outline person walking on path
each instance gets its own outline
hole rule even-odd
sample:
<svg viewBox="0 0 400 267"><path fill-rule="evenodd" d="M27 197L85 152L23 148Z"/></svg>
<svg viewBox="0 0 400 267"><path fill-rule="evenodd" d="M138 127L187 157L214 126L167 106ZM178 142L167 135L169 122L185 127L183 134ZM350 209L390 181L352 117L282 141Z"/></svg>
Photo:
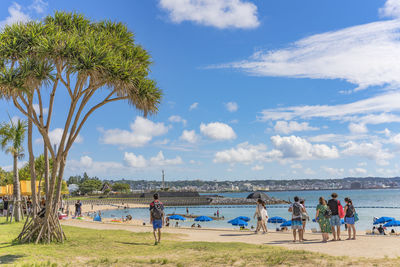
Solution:
<svg viewBox="0 0 400 267"><path fill-rule="evenodd" d="M155 245L156 245L161 242L161 228L163 227L165 214L164 213L164 207L163 203L159 200L159 195L156 193L153 195L154 201L150 203L150 223L152 223L153 227L153 233L155 240Z"/></svg>
<svg viewBox="0 0 400 267"><path fill-rule="evenodd" d="M258 199L257 202L256 210L254 215L253 218L256 218L257 216L257 226L255 231L256 235L261 228L263 230L263 234L267 233L266 221L268 217L267 211L264 203L262 199Z"/></svg>
<svg viewBox="0 0 400 267"><path fill-rule="evenodd" d="M315 220L319 223L322 235L322 242L326 243L327 242L329 238L329 234L331 231L331 227L329 218L330 212L326 202L324 198L320 196L319 201L319 203L316 208L316 215Z"/></svg>
<svg viewBox="0 0 400 267"><path fill-rule="evenodd" d="M328 201L327 205L331 211L331 212L330 224L332 228L333 237L332 241L339 241L341 240L340 235L340 228L341 224L339 214L339 202L337 199L338 195L336 193L332 193L331 197L333 198ZM336 226L336 231L335 229Z"/></svg>
<svg viewBox="0 0 400 267"><path fill-rule="evenodd" d="M345 199L346 205L344 209L345 215L345 222L347 226L348 230L348 236L347 240L355 240L356 238L355 219L355 209L353 205L352 201L350 198L346 197ZM351 237L351 233L353 233L353 237Z"/></svg>
<svg viewBox="0 0 400 267"><path fill-rule="evenodd" d="M304 208L304 212L302 212L302 217L303 233L303 237L306 229L306 223L308 219L309 221L309 216L306 209L305 204L305 199L301 199L300 202L300 203L303 207ZM305 240L304 237L303 240Z"/></svg>
<svg viewBox="0 0 400 267"><path fill-rule="evenodd" d="M262 205L263 201L260 199L257 200L256 210L254 214L253 218L257 218L257 224L255 232L256 235L262 227L261 225L262 223L262 211L263 207Z"/></svg>
<svg viewBox="0 0 400 267"><path fill-rule="evenodd" d="M299 242L303 242L303 230L302 217L302 213L306 211L305 210L303 206L299 203L299 197L295 195L294 200L295 202L289 207L288 211L292 213L292 224L293 236L294 238L293 242L296 242L296 231L298 232L299 236Z"/></svg>

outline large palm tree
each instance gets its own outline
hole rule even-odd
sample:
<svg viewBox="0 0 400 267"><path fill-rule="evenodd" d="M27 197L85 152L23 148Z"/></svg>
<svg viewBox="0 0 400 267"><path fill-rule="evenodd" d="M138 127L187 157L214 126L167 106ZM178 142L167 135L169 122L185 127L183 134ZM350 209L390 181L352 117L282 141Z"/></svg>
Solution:
<svg viewBox="0 0 400 267"><path fill-rule="evenodd" d="M57 12L52 16L46 17L43 21L7 26L0 32L0 96L9 100L28 118L28 147L31 166L33 166L32 127L33 124L42 136L45 147L45 158L47 150L53 162L49 174L48 191L46 195L46 212L44 218L36 218L34 214L31 222L26 223L26 227L19 236L20 241L50 242L54 240L63 241L64 235L56 215L61 193L63 175L69 151L90 115L103 106L116 101L125 101L145 115L157 113L162 93L150 75L151 58L147 51L135 42L133 33L122 23L107 21L92 21L80 14L61 12ZM52 118L54 101L60 90L64 90L60 96L65 104L65 120L63 133L56 151L50 141L49 131ZM31 167L33 185L35 177L34 168ZM39 112L32 107L35 101L39 107ZM48 106L47 118L42 110Z"/></svg>
<svg viewBox="0 0 400 267"><path fill-rule="evenodd" d="M18 171L18 160L24 158L24 153L23 142L24 142L27 125L25 121L19 119L15 124L11 119L9 123L4 123L0 124L0 144L2 149L7 153L11 154L13 158L13 209L14 217L17 222L21 220L21 198L20 185Z"/></svg>

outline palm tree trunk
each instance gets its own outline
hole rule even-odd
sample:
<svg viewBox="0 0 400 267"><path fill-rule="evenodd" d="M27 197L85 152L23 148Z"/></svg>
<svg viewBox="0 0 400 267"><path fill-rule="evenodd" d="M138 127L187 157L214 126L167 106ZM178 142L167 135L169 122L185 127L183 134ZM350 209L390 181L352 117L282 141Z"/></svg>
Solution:
<svg viewBox="0 0 400 267"><path fill-rule="evenodd" d="M32 200L32 216L35 217L37 213L38 207L38 202L36 188L36 178L35 161L33 152L32 137L32 120L28 118L28 143L29 159L29 163L31 178L31 184Z"/></svg>
<svg viewBox="0 0 400 267"><path fill-rule="evenodd" d="M44 171L45 189L45 194L46 198L48 198L49 188L49 161L47 145L45 143L44 145Z"/></svg>
<svg viewBox="0 0 400 267"><path fill-rule="evenodd" d="M18 171L18 155L14 155L13 167L14 175L13 195L13 210L15 221L18 222L21 220L21 198L20 187Z"/></svg>

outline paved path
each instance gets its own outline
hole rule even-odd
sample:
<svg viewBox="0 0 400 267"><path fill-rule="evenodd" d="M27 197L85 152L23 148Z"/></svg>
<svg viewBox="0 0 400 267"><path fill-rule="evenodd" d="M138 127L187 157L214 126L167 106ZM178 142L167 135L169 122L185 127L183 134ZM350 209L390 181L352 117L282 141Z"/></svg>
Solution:
<svg viewBox="0 0 400 267"><path fill-rule="evenodd" d="M261 234L256 235L251 232L244 232L231 230L211 229L164 228L162 231L173 234L177 234L179 239L186 241L226 242L242 242L252 244L260 244L273 245L283 247L290 249L303 250L318 252L335 256L345 256L375 258L382 258L387 257L391 258L400 257L400 236L373 236L359 235L356 240L321 243L321 235L308 233L304 237L308 240L301 244L292 242L292 236L290 232L283 233L277 232L271 232L265 235ZM103 223L87 221L66 220L61 224L72 226L95 229L120 230L125 230L135 232L148 232L152 231L151 226L139 226L111 223ZM342 239L347 238L342 235Z"/></svg>

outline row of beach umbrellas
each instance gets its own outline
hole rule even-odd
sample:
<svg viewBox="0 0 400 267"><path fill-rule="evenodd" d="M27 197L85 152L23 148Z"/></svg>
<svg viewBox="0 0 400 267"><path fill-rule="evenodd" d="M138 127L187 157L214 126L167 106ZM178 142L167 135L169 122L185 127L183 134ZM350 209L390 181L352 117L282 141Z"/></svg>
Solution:
<svg viewBox="0 0 400 267"><path fill-rule="evenodd" d="M213 219L207 216L200 216L198 217L197 217L193 220L196 221L203 222L208 221L212 221ZM172 215L168 218L171 220L180 220L185 221L186 219L186 218L180 215L174 214L176 215Z"/></svg>
<svg viewBox="0 0 400 267"><path fill-rule="evenodd" d="M400 226L400 221L392 217L385 217L385 216L379 218L375 220L373 224L375 225L380 224L385 224L382 226L387 227L396 227ZM275 216L268 219L268 223L278 224L282 227L286 227L291 226L291 220L287 220L283 218L278 216ZM247 226L249 221L250 221L250 218L245 216L240 216L236 218L229 221L227 222L235 226ZM213 219L207 216L199 216L194 219L194 221L203 222L210 221L214 220ZM169 219L174 220L181 220L185 222L186 218L180 215L175 214L175 215L170 216ZM341 220L341 224L344 224L344 220L342 218ZM316 219L312 219L313 222L316 222Z"/></svg>

